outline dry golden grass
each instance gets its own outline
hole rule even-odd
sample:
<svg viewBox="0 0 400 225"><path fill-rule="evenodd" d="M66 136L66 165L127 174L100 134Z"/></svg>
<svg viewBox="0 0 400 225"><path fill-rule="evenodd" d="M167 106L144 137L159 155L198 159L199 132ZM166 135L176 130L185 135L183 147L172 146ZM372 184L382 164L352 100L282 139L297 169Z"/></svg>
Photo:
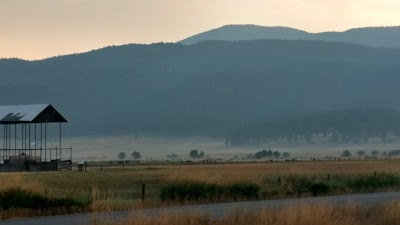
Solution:
<svg viewBox="0 0 400 225"><path fill-rule="evenodd" d="M23 189L28 190L35 192L42 192L45 188L44 184L41 182L36 180L32 180L26 179L27 174L21 173L0 173L0 192L4 190L6 190L10 188L14 188L18 187Z"/></svg>
<svg viewBox="0 0 400 225"><path fill-rule="evenodd" d="M290 174L315 175L325 176L328 174L347 175L368 174L386 172L400 174L400 160L361 160L359 161L327 161L305 162L278 162L272 163L268 162L248 163L216 164L150 165L126 164L123 171L122 166L103 164L103 171L98 167L92 167L90 163L86 172L70 171L31 173L0 173L0 191L12 187L19 187L39 193L43 193L46 189L48 196L68 196L86 201L91 195L95 195L91 207L93 211L115 210L125 208L138 208L146 206L152 206L164 204L159 201L159 188L164 184L172 180L192 180L220 184L226 184L238 182L249 182L260 184L267 178L275 181L276 176L286 176ZM140 200L142 184L146 184L146 200L144 206ZM88 191L92 188L93 192Z"/></svg>
<svg viewBox="0 0 400 225"><path fill-rule="evenodd" d="M165 172L165 178L170 180L183 179L188 179L209 182L224 183L228 183L240 181L245 181L259 183L267 176L285 176L289 174L314 175L332 173L330 174L347 175L378 172L396 173L400 173L400 165L399 161L319 161L317 162L299 162L277 163L257 163L235 164L200 165L182 166L162 166L165 170L159 172Z"/></svg>
<svg viewBox="0 0 400 225"><path fill-rule="evenodd" d="M337 206L326 204L308 204L292 206L280 209L264 209L258 212L253 212L242 209L237 209L227 213L225 217L217 220L213 219L208 215L196 213L177 213L165 212L155 216L148 216L140 212L136 212L130 219L120 222L107 222L103 220L101 224L98 219L93 224L98 224L107 225L105 224L128 225L220 225L398 225L400 222L400 202L395 202L382 206L367 207L353 204L343 206Z"/></svg>
<svg viewBox="0 0 400 225"><path fill-rule="evenodd" d="M104 195L106 194L100 192L99 188L96 186L92 185L91 188L91 199L90 210L93 212L110 211L114 210L113 205L114 207L113 200L113 196L111 195Z"/></svg>
<svg viewBox="0 0 400 225"><path fill-rule="evenodd" d="M19 186L36 192L43 193L46 188L50 196L74 196L79 198L91 195L89 189L93 185L99 188L102 193L107 193L108 196L112 195L115 201L133 199L125 202L130 203L135 199L140 202L141 185L146 183L146 198L151 201L151 197L157 197L158 193L158 189L162 184L171 180L192 180L210 183L225 184L243 181L261 184L265 178L269 177L286 176L290 174L315 175L325 175L330 174L345 175L368 174L385 172L398 174L400 171L400 161L396 160L383 160L371 161L363 160L361 161L320 161L314 162L258 163L214 164L172 165L125 165L125 171L121 168L117 169L113 166L109 168L104 165L102 172L99 167L94 168L89 165L89 171L83 172L69 171L34 173L0 173L0 182L4 185L0 186L0 190L12 186Z"/></svg>

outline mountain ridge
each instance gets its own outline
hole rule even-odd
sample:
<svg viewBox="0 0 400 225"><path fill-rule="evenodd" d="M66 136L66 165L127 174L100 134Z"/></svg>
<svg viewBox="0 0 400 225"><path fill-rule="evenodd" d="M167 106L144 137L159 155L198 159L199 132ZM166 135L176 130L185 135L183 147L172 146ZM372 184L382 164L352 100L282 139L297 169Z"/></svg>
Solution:
<svg viewBox="0 0 400 225"><path fill-rule="evenodd" d="M372 47L400 47L400 26L387 26L375 27L353 28L341 32L339 31L332 31L313 33L293 28L281 26L269 26L271 27L248 24L243 25L227 25L197 34L177 42L183 44L188 45L207 40L218 40L229 41L250 40L269 39L292 40L305 40L336 41L364 45Z"/></svg>

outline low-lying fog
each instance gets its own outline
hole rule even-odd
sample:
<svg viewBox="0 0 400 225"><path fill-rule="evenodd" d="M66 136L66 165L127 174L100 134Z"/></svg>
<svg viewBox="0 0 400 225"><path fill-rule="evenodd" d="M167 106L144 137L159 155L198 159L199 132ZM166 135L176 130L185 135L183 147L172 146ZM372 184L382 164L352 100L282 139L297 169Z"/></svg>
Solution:
<svg viewBox="0 0 400 225"><path fill-rule="evenodd" d="M253 154L264 149L290 153L291 158L298 158L309 159L310 157L317 158L322 158L326 156L339 157L344 150L349 150L354 152L352 156L356 156L356 151L363 150L369 155L370 150L378 150L381 156L383 152L398 149L400 149L400 140L392 139L386 143L382 143L378 140L369 140L368 143L352 144L326 144L322 143L310 144L302 143L290 144L284 141L276 141L258 145L238 146L226 146L223 138L195 137L181 137L133 136L119 136L113 137L91 137L67 138L63 139L63 147L73 147L73 160L91 160L95 161L110 160L117 160L119 152L125 152L128 158L134 150L140 152L143 160L160 160L165 159L168 154L177 154L180 159L189 159L189 152L194 149L204 151L209 158L218 159L230 159L236 156L239 160L249 154ZM57 140L53 139L48 144L49 147L54 147L58 145Z"/></svg>

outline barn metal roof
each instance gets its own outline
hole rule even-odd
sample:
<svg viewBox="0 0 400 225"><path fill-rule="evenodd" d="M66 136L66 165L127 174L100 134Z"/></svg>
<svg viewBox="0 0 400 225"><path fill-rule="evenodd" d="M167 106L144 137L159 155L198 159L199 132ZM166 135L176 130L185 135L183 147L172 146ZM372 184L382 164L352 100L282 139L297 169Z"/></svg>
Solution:
<svg viewBox="0 0 400 225"><path fill-rule="evenodd" d="M40 123L63 122L69 122L50 104L36 104L32 105L18 105L0 106L0 124L7 124L28 123Z"/></svg>

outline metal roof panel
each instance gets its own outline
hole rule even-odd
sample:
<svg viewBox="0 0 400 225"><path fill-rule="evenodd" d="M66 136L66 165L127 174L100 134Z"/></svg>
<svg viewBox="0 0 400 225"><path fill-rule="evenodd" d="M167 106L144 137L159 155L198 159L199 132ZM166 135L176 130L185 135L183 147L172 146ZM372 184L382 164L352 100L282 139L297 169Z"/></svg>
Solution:
<svg viewBox="0 0 400 225"><path fill-rule="evenodd" d="M32 122L36 118L49 107L50 107L56 112L60 115L50 104L35 104L31 105L18 105L0 106L0 123L27 123ZM66 122L66 121L61 115L60 121L50 121L53 122ZM45 120L40 120L42 121L34 121L37 122L50 122Z"/></svg>

